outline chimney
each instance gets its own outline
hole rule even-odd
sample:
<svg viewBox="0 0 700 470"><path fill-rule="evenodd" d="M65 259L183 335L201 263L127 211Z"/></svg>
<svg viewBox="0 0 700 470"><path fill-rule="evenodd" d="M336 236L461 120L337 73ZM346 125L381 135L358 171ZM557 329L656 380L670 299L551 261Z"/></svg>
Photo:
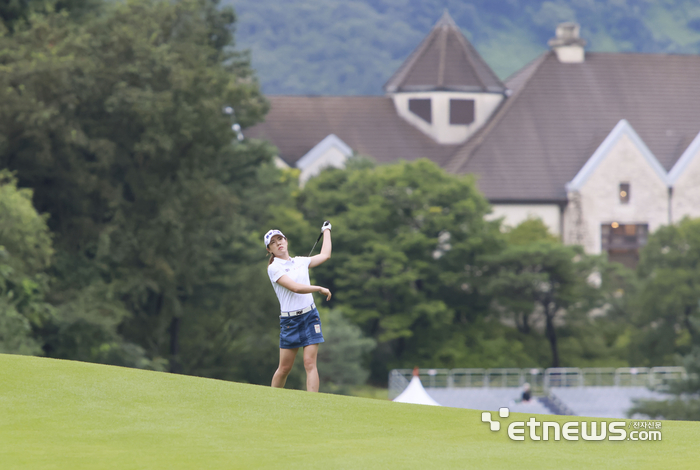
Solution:
<svg viewBox="0 0 700 470"><path fill-rule="evenodd" d="M558 59L562 63L580 63L584 62L585 53L584 52L585 41L579 37L580 27L577 23L570 22L558 24L556 31L556 36L548 41L548 44L556 54Z"/></svg>

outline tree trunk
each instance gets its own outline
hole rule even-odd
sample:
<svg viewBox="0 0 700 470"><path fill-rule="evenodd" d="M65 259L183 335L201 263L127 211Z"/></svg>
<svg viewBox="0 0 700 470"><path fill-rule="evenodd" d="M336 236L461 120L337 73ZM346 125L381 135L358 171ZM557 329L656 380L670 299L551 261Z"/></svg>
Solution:
<svg viewBox="0 0 700 470"><path fill-rule="evenodd" d="M521 314L516 314L516 324L517 328L521 333L528 334L530 333L529 314L523 313L519 313Z"/></svg>
<svg viewBox="0 0 700 470"><path fill-rule="evenodd" d="M544 313L546 317L546 334L549 341L552 353L552 367L560 367L558 352L557 340L555 328L553 321L557 308L555 307L550 312L550 307L549 303L543 304L544 309Z"/></svg>
<svg viewBox="0 0 700 470"><path fill-rule="evenodd" d="M180 318L176 316L172 318L170 328L170 373L181 373L181 365L179 359L179 338Z"/></svg>
<svg viewBox="0 0 700 470"><path fill-rule="evenodd" d="M692 312L691 306L686 306L684 312L684 323L689 332L691 337L691 341L693 345L700 345L700 336L698 332L690 320L690 316Z"/></svg>

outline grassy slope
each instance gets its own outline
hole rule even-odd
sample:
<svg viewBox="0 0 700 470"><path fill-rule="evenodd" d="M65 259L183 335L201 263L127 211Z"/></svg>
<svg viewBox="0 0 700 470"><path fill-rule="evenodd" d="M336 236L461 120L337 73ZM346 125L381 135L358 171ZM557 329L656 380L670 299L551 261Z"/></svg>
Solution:
<svg viewBox="0 0 700 470"><path fill-rule="evenodd" d="M385 468L473 468L478 469L523 468L554 469L596 468L617 469L696 468L697 441L700 437L700 423L663 422L663 442L510 442L504 432L493 433L481 422L479 411L391 403L385 401L302 392L90 364L31 357L0 355L0 466L4 469L69 469L286 468Z"/></svg>

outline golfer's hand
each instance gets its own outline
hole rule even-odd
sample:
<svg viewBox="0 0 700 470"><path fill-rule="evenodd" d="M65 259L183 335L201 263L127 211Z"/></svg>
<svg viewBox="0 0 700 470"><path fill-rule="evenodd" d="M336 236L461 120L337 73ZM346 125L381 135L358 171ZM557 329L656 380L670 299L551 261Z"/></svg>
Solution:
<svg viewBox="0 0 700 470"><path fill-rule="evenodd" d="M332 228L331 224L329 221L325 221L322 226L321 231L322 232L324 232L326 230L331 230Z"/></svg>
<svg viewBox="0 0 700 470"><path fill-rule="evenodd" d="M330 290L326 288L321 287L320 293L326 296L326 300L328 301L330 300L332 295Z"/></svg>

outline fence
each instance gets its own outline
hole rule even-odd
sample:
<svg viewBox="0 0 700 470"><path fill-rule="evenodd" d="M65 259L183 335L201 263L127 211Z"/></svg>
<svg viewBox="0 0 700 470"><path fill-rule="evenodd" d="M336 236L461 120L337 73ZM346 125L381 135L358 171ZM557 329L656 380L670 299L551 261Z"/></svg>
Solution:
<svg viewBox="0 0 700 470"><path fill-rule="evenodd" d="M419 377L425 388L521 387L528 382L534 394L547 394L550 387L613 386L643 386L659 390L665 389L669 383L688 377L683 367L657 367L649 368L641 367L639 368L550 368L546 369L534 368L523 369L515 368L504 368L488 369L474 368L452 369L419 369ZM389 375L389 399L395 398L406 388L412 376L413 369L393 369Z"/></svg>

